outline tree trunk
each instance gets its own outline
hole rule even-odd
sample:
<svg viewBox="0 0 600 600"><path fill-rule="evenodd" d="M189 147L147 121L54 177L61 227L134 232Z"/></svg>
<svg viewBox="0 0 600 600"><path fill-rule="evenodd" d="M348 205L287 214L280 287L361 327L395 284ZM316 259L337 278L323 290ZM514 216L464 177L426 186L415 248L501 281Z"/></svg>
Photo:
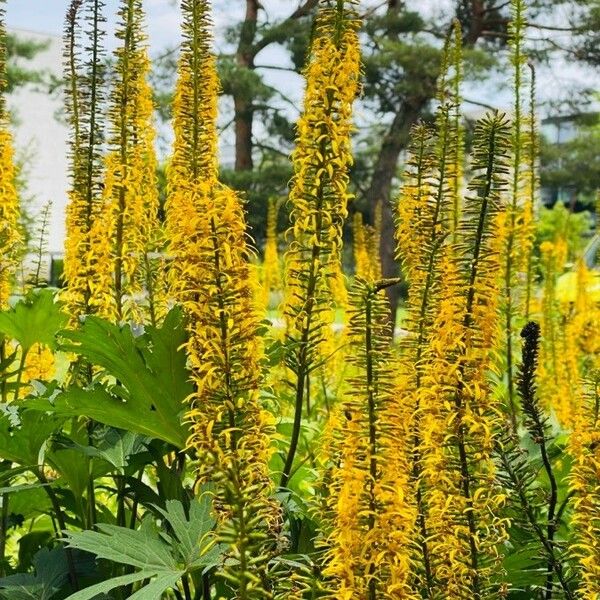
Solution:
<svg viewBox="0 0 600 600"><path fill-rule="evenodd" d="M235 171L253 170L252 150L253 146L253 99L246 96L247 90L243 88L238 90L234 85L233 99L234 103L235 156ZM254 40L256 34L259 5L258 0L246 0L246 15L241 29L236 56L236 61L239 68L253 70L255 53L253 46Z"/></svg>
<svg viewBox="0 0 600 600"><path fill-rule="evenodd" d="M254 165L252 156L253 144L253 125L254 111L253 98L247 95L248 89L237 89L233 86L235 146L235 171L241 171L252 170ZM236 62L240 69L254 70L255 66L254 61L257 54L272 43L273 39L266 35L256 39L259 7L261 8L259 0L246 0L246 11L244 21L241 28L236 55ZM283 23L292 21L308 15L318 4L318 0L306 0L303 4L297 7Z"/></svg>
<svg viewBox="0 0 600 600"><path fill-rule="evenodd" d="M237 93L234 97L234 107L235 113L234 117L235 131L235 171L248 171L253 169L253 159L252 155L253 143L252 139L253 123L253 116L252 103Z"/></svg>

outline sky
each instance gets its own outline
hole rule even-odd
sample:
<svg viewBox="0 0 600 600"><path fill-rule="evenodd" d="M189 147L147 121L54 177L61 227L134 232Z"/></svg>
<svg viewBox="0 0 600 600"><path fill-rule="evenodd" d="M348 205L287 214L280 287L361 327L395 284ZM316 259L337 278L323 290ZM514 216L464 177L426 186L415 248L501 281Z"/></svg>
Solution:
<svg viewBox="0 0 600 600"><path fill-rule="evenodd" d="M9 28L26 30L60 36L63 28L64 18L70 0L7 0L6 23ZM179 12L175 0L144 0L144 7L147 15L148 33L152 51L159 51L167 46L173 46L179 40ZM217 32L222 31L227 24L236 21L243 16L244 4L243 0L216 0L213 4L213 18ZM286 13L296 6L295 0L267 0L269 17L273 18ZM106 13L109 20L107 26L108 32L114 29L110 15L115 15L119 4L118 0L106 0ZM114 40L108 39L108 45L114 44Z"/></svg>
<svg viewBox="0 0 600 600"><path fill-rule="evenodd" d="M6 24L10 28L26 30L60 36L63 27L64 15L70 0L7 0ZM179 17L178 0L144 0L151 53L157 56L165 47L172 47L179 42ZM540 94L544 99L556 96L575 86L589 83L590 79L600 86L600 74L564 63L553 65L552 69L540 70ZM215 25L215 43L218 50L223 50L223 32L228 25L238 22L243 16L245 0L213 0L213 18ZM264 11L260 18L270 20L289 14L301 0L262 0L261 5ZM448 11L450 0L420 0L415 4L426 18ZM511 94L502 94L502 84L494 89L493 82L489 89L483 89L479 86L469 92L471 96L475 95L477 100L497 102L505 96L509 98ZM258 63L281 65L285 55L272 45L258 59ZM120 0L106 0L107 32L114 32L114 19ZM563 25L568 21L568 15L560 13L564 8L558 8L553 20ZM266 73L268 82L281 85L281 73ZM361 4L365 9L378 4L377 0L362 0ZM569 35L558 31L551 33L558 43L562 43L561 36ZM109 35L106 42L109 49L114 47L116 40ZM295 89L294 79L282 83ZM535 37L537 30L530 30L531 37Z"/></svg>
<svg viewBox="0 0 600 600"><path fill-rule="evenodd" d="M65 14L69 4L69 0L7 0L6 23L9 28L27 30L59 36L62 32ZM175 6L168 0L145 0L144 4L148 15L149 35L153 49L161 49L177 40L179 27L178 12ZM107 0L106 15L115 15L119 3L118 0ZM107 28L110 31L114 29L109 21ZM114 43L111 39L109 43Z"/></svg>

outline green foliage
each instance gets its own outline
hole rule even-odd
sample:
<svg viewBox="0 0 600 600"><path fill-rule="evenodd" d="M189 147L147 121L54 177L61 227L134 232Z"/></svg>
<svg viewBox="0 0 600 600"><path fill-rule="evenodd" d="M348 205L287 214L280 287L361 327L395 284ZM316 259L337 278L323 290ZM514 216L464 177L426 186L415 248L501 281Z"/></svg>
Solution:
<svg viewBox="0 0 600 600"><path fill-rule="evenodd" d="M600 7L596 0L581 0L577 3L579 9L572 20L573 24L573 34L570 45L575 56L580 60L584 61L593 66L600 66Z"/></svg>
<svg viewBox="0 0 600 600"><path fill-rule="evenodd" d="M531 593L538 589L545 589L551 595L555 590L559 597L574 598L572 586L569 580L567 555L560 537L563 526L563 514L569 498L565 486L559 484L564 480L560 468L565 449L558 445L554 431L537 395L536 375L541 327L535 322L529 322L521 332L524 342L522 363L520 367L517 387L521 402L521 423L526 433L520 437L516 430L508 428L498 446L501 469L500 478L511 493L508 498L508 513L511 519L511 540L515 543L518 539L518 546L512 545L503 562L508 573L518 573L512 583Z"/></svg>
<svg viewBox="0 0 600 600"><path fill-rule="evenodd" d="M264 83L260 75L255 71L239 67L234 60L228 57L222 57L219 62L219 76L221 83L223 93L227 95L241 94L245 97L250 97L258 104L262 103L265 104L271 100L274 94L274 90Z"/></svg>
<svg viewBox="0 0 600 600"><path fill-rule="evenodd" d="M40 454L47 440L62 424L66 420L62 417L57 415L49 416L40 412L18 410L13 406L9 406L4 414L0 415L0 457L23 466L37 466Z"/></svg>
<svg viewBox="0 0 600 600"><path fill-rule="evenodd" d="M600 154L598 150L600 143L600 121L597 114L583 115L574 117L570 124L576 128L575 136L566 142L558 143L543 136L541 146L541 181L543 186L553 192L568 192L577 206L593 204L596 192L600 187Z"/></svg>
<svg viewBox="0 0 600 600"><path fill-rule="evenodd" d="M69 574L67 554L64 548L56 547L52 549L42 548L33 558L34 573L19 573L0 579L0 600L48 600L57 598L57 593L67 585ZM77 562L79 574L89 573L94 568L89 556L79 554Z"/></svg>
<svg viewBox="0 0 600 600"><path fill-rule="evenodd" d="M49 397L30 401L29 406L38 410L49 411L62 416L85 416L101 423L163 440L179 448L185 448L188 430L181 422L184 400L192 391L184 353L181 348L185 340L185 330L181 310L173 309L159 328L148 327L144 333L136 336L130 326L119 327L95 317L88 317L78 331L63 331L61 350L77 353L91 364L102 369L106 376L89 387L84 388L74 384L57 393L51 392Z"/></svg>
<svg viewBox="0 0 600 600"><path fill-rule="evenodd" d="M591 232L592 220L589 212L572 213L564 204L559 202L551 208L542 207L538 217L536 229L536 244L538 248L541 243L548 241L555 243L561 239L566 241L568 249L568 259L573 260L579 256L585 247Z"/></svg>
<svg viewBox="0 0 600 600"><path fill-rule="evenodd" d="M39 290L30 294L24 299L18 302L13 309L0 314L0 332L9 338L17 341L25 352L29 350L36 343L44 344L52 349L56 349L57 345L56 335L67 324L67 317L61 310L60 305L54 301L53 293L49 290Z"/></svg>
<svg viewBox="0 0 600 600"><path fill-rule="evenodd" d="M7 76L7 90L10 94L17 88L25 85L31 83L39 84L43 83L46 77L46 73L42 70L31 68L27 63L35 58L38 53L47 49L49 44L46 40L41 42L23 38L19 35L9 33L6 38L6 50L8 60L6 78Z"/></svg>
<svg viewBox="0 0 600 600"><path fill-rule="evenodd" d="M215 520L211 513L211 499L209 494L205 493L190 504L189 515L185 513L183 505L177 501L168 501L165 510L159 509L163 519L162 528L158 528L151 516L146 518L138 530L103 524L98 526L98 531L87 531L68 533L68 547L93 553L99 558L125 565L139 570L133 573L113 578L87 588L70 596L68 600L88 600L119 587L146 580L154 580L145 584L135 593L128 597L143 600L159 599L164 591L175 586L180 579L207 571L219 564L223 549L215 543L213 532Z"/></svg>
<svg viewBox="0 0 600 600"><path fill-rule="evenodd" d="M275 197L285 197L287 190L287 184L293 173L287 158L274 156L272 160L265 161L260 171L237 171L225 168L221 173L223 182L235 189L244 190L248 208L248 224L252 228L253 236L260 245L264 241L266 234L268 199ZM288 207L284 204L278 215L278 231L283 230L288 221Z"/></svg>

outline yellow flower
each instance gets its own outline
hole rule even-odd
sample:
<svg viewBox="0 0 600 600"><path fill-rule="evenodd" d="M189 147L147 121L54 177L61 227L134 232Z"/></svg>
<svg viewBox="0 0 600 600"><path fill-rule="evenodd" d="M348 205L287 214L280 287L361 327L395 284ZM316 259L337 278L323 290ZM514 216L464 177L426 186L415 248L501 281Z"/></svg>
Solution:
<svg viewBox="0 0 600 600"><path fill-rule="evenodd" d="M576 415L574 430L570 437L568 447L573 460L573 464L569 478L570 490L573 495L573 514L571 520L574 536L571 546L572 554L577 558L577 570L580 576L579 597L583 600L593 600L600 597L600 445L599 412L600 382L599 374L596 370L585 382L585 390L579 397L579 408Z"/></svg>
<svg viewBox="0 0 600 600"><path fill-rule="evenodd" d="M498 597L499 582L494 581L501 559L499 552L506 535L506 524L501 515L504 498L496 480L493 452L500 427L500 406L487 379L499 330L498 301L501 246L504 242L505 225L502 196L506 186L502 176L505 172L509 145L509 126L502 114L485 117L477 126L473 166L475 175L470 185L471 195L465 199L457 243L445 248L440 265L440 289L432 336L423 356L423 372L419 395L423 413L420 425L420 445L424 502L428 512L428 547L432 560L434 588L440 597L462 599L473 598L479 600Z"/></svg>
<svg viewBox="0 0 600 600"><path fill-rule="evenodd" d="M409 486L408 435L406 406L397 400L393 377L395 371L388 340L386 298L381 287L358 278L352 289L348 340L350 345L348 361L354 368L343 406L343 422L336 433L338 453L331 475L326 519L328 533L324 574L329 580L330 598L348 597L356 600L379 597L405 599L416 599L421 597L414 585L414 569L411 559L416 513Z"/></svg>
<svg viewBox="0 0 600 600"><path fill-rule="evenodd" d="M376 281L381 278L381 265L379 257L379 251L381 231L381 204L378 202L375 212L375 222L373 226L363 224L362 213L356 212L353 218L353 249L355 265L355 272L357 276L368 281Z"/></svg>
<svg viewBox="0 0 600 600"><path fill-rule="evenodd" d="M329 332L334 288L338 291L338 301L344 302L344 290L340 265L343 223L347 215L349 168L352 161L350 135L352 128L352 106L358 91L360 68L360 56L357 32L358 22L350 1L340 1L334 9L323 4L319 12L308 64L305 69L306 87L302 115L297 124L296 148L293 154L294 174L290 195L291 223L288 236L291 241L286 257L284 316L286 320L286 336L296 356L287 363L293 365L292 384L294 388L295 406L293 433L280 484L287 485L292 469L299 436L305 385L309 379L311 367L322 355L322 346Z"/></svg>
<svg viewBox="0 0 600 600"><path fill-rule="evenodd" d="M42 380L47 381L53 378L55 371L55 362L54 353L45 345L35 343L29 350L26 356L22 382L26 383L35 380Z"/></svg>
<svg viewBox="0 0 600 600"><path fill-rule="evenodd" d="M277 219L279 208L279 203L275 200L269 200L267 210L266 237L264 252L264 257L262 269L263 273L262 289L264 296L264 304L265 308L269 307L271 293L280 291L282 287L281 267L279 259L278 246Z"/></svg>
<svg viewBox="0 0 600 600"><path fill-rule="evenodd" d="M19 260L22 244L22 238L18 223L19 215L19 201L15 186L15 170L12 143L12 139L7 127L6 116L0 116L0 187L2 191L0 198L0 246L1 250L0 259L0 309L7 309L14 277Z"/></svg>
<svg viewBox="0 0 600 600"><path fill-rule="evenodd" d="M543 242L540 247L541 255L541 265L544 281L542 304L542 343L539 372L540 380L540 398L547 408L555 413L562 426L571 428L575 417L580 373L580 364L581 351L578 345L579 337L577 327L580 322L576 312L574 315L568 305L562 305L557 295L557 284L558 274L562 272L566 258L566 244L561 240L555 243Z"/></svg>
<svg viewBox="0 0 600 600"><path fill-rule="evenodd" d="M254 270L249 261L250 252L242 203L236 193L219 182L217 176L216 112L218 83L209 30L208 3L201 0L183 0L184 34L174 111L175 136L173 156L168 173L167 229L171 256L171 291L184 308L188 318L189 339L187 348L195 391L187 400L186 416L191 432L188 443L195 456L199 484L212 482L215 486L215 507L219 516L218 538L228 547L229 555L221 573L233 585L240 600L270 597L267 569L280 527L279 509L271 498L272 490L268 467L272 451L273 418L262 407L258 396L262 370L263 348L258 332L260 321L256 298Z"/></svg>
<svg viewBox="0 0 600 600"><path fill-rule="evenodd" d="M110 105L110 139L111 149L105 160L105 172L103 204L91 230L91 246L88 258L91 268L95 272L93 293L89 304L97 314L117 322L129 319L142 321L144 316L143 297L147 281L148 253L152 251L158 225L158 193L156 185L156 160L154 146L153 110L152 91L147 79L150 68L143 25L144 16L140 0L123 0L120 11L121 23L118 37L123 39L123 46L115 50L116 76ZM150 308L154 308L157 300L154 296L150 301ZM154 281L153 292L161 285Z"/></svg>
<svg viewBox="0 0 600 600"><path fill-rule="evenodd" d="M70 185L66 215L66 234L63 278L65 283L61 296L74 323L80 316L91 313L90 299L95 290L99 288L101 273L95 273L95 264L90 262L92 247L91 233L94 222L102 208L103 167L102 162L103 131L104 127L103 100L104 50L101 43L102 35L101 30L103 3L94 3L88 7L89 27L85 32L86 41L82 45L79 37L80 25L77 4L73 2L67 16L65 31L65 67L68 84L65 106L70 129ZM81 45L85 46L86 60L80 59Z"/></svg>
<svg viewBox="0 0 600 600"><path fill-rule="evenodd" d="M14 277L19 260L22 244L22 237L19 227L19 219L20 213L19 200L15 185L16 176L12 138L8 128L9 122L5 99L6 83L6 33L4 23L4 9L1 7L0 18L0 188L1 192L0 197L0 311L7 308Z"/></svg>

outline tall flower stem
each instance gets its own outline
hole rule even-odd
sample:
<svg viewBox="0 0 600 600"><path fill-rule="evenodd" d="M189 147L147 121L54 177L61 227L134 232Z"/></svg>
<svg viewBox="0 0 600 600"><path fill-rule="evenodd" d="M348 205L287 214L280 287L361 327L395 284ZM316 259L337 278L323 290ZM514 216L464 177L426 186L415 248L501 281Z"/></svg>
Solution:
<svg viewBox="0 0 600 600"><path fill-rule="evenodd" d="M335 7L323 5L319 12L309 60L305 72L307 84L304 101L304 109L297 128L297 145L293 157L295 173L290 194L291 216L290 236L292 240L286 259L286 298L284 312L287 328L286 337L289 353L285 363L293 375L290 379L294 405L293 426L280 481L281 488L287 486L292 474L300 437L304 403L308 396L312 366L320 359L319 354L327 335L328 322L325 315L330 312L333 302L329 279L339 274L342 227L347 214L348 188L348 169L351 162L350 141L352 105L358 89L359 65L358 22L353 8L354 0L338 0Z"/></svg>
<svg viewBox="0 0 600 600"><path fill-rule="evenodd" d="M517 425L515 395L514 358L514 314L518 306L518 297L519 293L517 277L520 269L519 253L523 250L519 248L524 230L521 200L522 160L523 146L522 133L522 83L525 58L523 50L524 32L526 26L523 0L512 0L511 39L512 54L511 59L514 70L514 106L512 144L513 153L511 166L512 170L511 199L508 211L507 237L505 246L505 264L504 299L507 391L509 414L512 426L515 430Z"/></svg>

